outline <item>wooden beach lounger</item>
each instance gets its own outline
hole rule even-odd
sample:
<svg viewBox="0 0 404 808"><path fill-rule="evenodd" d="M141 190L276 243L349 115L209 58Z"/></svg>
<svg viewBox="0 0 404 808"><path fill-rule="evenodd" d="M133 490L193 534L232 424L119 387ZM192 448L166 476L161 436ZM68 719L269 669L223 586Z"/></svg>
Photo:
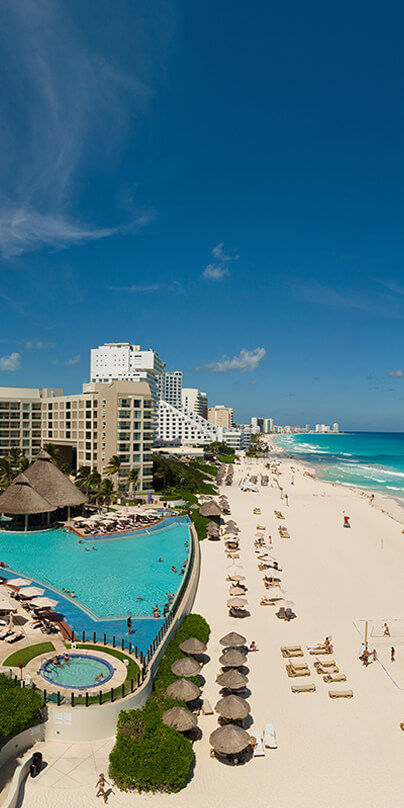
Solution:
<svg viewBox="0 0 404 808"><path fill-rule="evenodd" d="M310 669L306 666L299 669L294 668L292 665L288 664L287 666L286 664L286 670L289 677L292 678L299 677L308 676L312 675Z"/></svg>
<svg viewBox="0 0 404 808"><path fill-rule="evenodd" d="M324 676L323 677L323 681L326 683L334 683L339 682L346 681L346 675L341 673L334 673L332 674L328 674Z"/></svg>
<svg viewBox="0 0 404 808"><path fill-rule="evenodd" d="M301 646L291 646L289 647L281 647L281 652L284 658L293 657L298 657L303 656L303 652Z"/></svg>
<svg viewBox="0 0 404 808"><path fill-rule="evenodd" d="M309 654L314 655L320 655L332 653L329 651L327 651L324 645L320 645L320 646L309 648Z"/></svg>
<svg viewBox="0 0 404 808"><path fill-rule="evenodd" d="M330 699L331 698L352 698L354 694L352 690L339 691L335 690L330 690L328 691Z"/></svg>
<svg viewBox="0 0 404 808"><path fill-rule="evenodd" d="M320 666L324 668L328 668L336 666L338 664L333 660L315 660L313 664L316 668Z"/></svg>
<svg viewBox="0 0 404 808"><path fill-rule="evenodd" d="M305 662L296 662L292 659L290 659L288 663L289 665L293 667L296 671L301 670L308 668L308 664Z"/></svg>
<svg viewBox="0 0 404 808"><path fill-rule="evenodd" d="M297 685L293 685L292 684L291 689L293 693L312 692L316 691L316 685L313 683L309 683L307 684Z"/></svg>
<svg viewBox="0 0 404 808"><path fill-rule="evenodd" d="M329 676L335 674L335 675L339 673L339 669L337 665L329 666L324 666L320 664L316 664L315 668L318 674L321 675L325 674Z"/></svg>

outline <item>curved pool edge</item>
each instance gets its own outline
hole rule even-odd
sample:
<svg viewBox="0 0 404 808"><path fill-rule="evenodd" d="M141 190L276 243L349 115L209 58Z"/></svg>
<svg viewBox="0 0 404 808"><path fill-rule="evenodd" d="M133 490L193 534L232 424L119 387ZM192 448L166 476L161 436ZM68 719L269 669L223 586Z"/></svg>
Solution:
<svg viewBox="0 0 404 808"><path fill-rule="evenodd" d="M201 556L199 542L193 523L189 524L193 545L192 566L176 613L162 641L157 647L147 668L144 680L138 689L134 693L114 702L101 705L93 705L89 708L77 705L73 709L69 706L47 704L48 718L45 725L45 740L72 741L79 740L86 741L101 740L115 735L117 722L121 710L129 710L142 708L151 694L155 677L162 657L168 644L175 634L186 615L190 613L195 599L200 577Z"/></svg>
<svg viewBox="0 0 404 808"><path fill-rule="evenodd" d="M67 684L60 682L56 682L45 674L44 672L48 666L52 664L52 657L43 662L38 673L44 680L56 688L76 691L83 691L98 687L96 682L89 683L88 685ZM104 658L98 657L94 654L73 653L69 651L69 658L72 659L76 658L83 659L90 659L104 665L108 670L108 674L99 684L98 686L103 686L112 679L116 670L110 662Z"/></svg>

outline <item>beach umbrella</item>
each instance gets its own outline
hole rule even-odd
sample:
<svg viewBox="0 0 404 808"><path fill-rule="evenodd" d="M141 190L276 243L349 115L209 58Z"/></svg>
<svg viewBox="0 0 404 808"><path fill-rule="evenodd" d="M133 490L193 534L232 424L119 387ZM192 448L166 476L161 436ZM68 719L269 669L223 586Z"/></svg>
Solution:
<svg viewBox="0 0 404 808"><path fill-rule="evenodd" d="M3 612L17 611L18 607L16 603L7 598L4 598L0 600L0 611Z"/></svg>
<svg viewBox="0 0 404 808"><path fill-rule="evenodd" d="M246 580L245 576L240 574L231 574L229 571L229 577L231 577L233 581L239 582L243 580Z"/></svg>
<svg viewBox="0 0 404 808"><path fill-rule="evenodd" d="M32 599L32 605L36 608L53 608L57 606L58 602L57 600L54 600L45 596L46 597L36 597Z"/></svg>
<svg viewBox="0 0 404 808"><path fill-rule="evenodd" d="M200 671L200 664L191 657L185 657L175 661L171 666L171 670L174 675L182 677L186 677L193 676Z"/></svg>
<svg viewBox="0 0 404 808"><path fill-rule="evenodd" d="M190 654L199 654L203 653L207 650L207 646L201 641L194 637L192 637L180 643L179 648L184 652Z"/></svg>
<svg viewBox="0 0 404 808"><path fill-rule="evenodd" d="M26 587L20 588L19 592L19 596L26 598L30 598L37 597L41 595L43 595L45 590L35 586L28 586L30 587Z"/></svg>
<svg viewBox="0 0 404 808"><path fill-rule="evenodd" d="M229 606L233 606L237 608L242 608L248 605L248 601L244 598L240 597L232 597L227 600L227 605Z"/></svg>
<svg viewBox="0 0 404 808"><path fill-rule="evenodd" d="M25 586L29 586L32 582L29 580L22 578L13 578L15 579L10 579L5 582L7 586L12 586L16 588L24 587Z"/></svg>
<svg viewBox="0 0 404 808"><path fill-rule="evenodd" d="M187 709L180 706L176 706L163 713L162 718L163 723L181 732L187 731L197 726L197 717Z"/></svg>
<svg viewBox="0 0 404 808"><path fill-rule="evenodd" d="M244 595L246 590L240 586L231 586L229 592L230 596L242 596Z"/></svg>
<svg viewBox="0 0 404 808"><path fill-rule="evenodd" d="M192 701L200 695L200 688L193 683L183 678L181 678L172 683L166 690L167 697L179 699L185 701Z"/></svg>
<svg viewBox="0 0 404 808"><path fill-rule="evenodd" d="M224 673L219 674L216 678L217 683L222 687L233 689L238 689L242 688L246 686L248 682L248 677L243 674L235 668L232 668Z"/></svg>
<svg viewBox="0 0 404 808"><path fill-rule="evenodd" d="M246 660L245 654L240 651L233 648L223 653L219 659L220 664L227 667L239 667L245 664Z"/></svg>
<svg viewBox="0 0 404 808"><path fill-rule="evenodd" d="M232 631L223 637L219 640L220 644L227 647L235 647L244 646L246 643L246 638L236 632Z"/></svg>
<svg viewBox="0 0 404 808"><path fill-rule="evenodd" d="M232 720L244 719L251 711L249 703L242 698L234 694L232 694L219 700L215 707L215 711L225 718Z"/></svg>
<svg viewBox="0 0 404 808"><path fill-rule="evenodd" d="M211 733L209 740L213 748L218 752L224 754L237 754L248 747L250 743L250 737L246 731L237 725L230 724L217 729Z"/></svg>

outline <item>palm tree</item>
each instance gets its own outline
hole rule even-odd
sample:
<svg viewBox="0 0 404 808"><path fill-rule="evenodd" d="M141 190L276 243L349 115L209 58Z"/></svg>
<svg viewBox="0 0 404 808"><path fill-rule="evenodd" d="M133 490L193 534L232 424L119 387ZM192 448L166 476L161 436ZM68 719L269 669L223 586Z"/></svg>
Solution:
<svg viewBox="0 0 404 808"><path fill-rule="evenodd" d="M102 480L101 474L99 473L97 469L93 469L91 473L88 477L88 481L89 489L93 493L95 493L96 497L97 505L98 503L99 497Z"/></svg>
<svg viewBox="0 0 404 808"><path fill-rule="evenodd" d="M132 489L133 499L135 499L135 492L138 484L139 478L139 469L132 467L129 472L125 480L125 485L128 486L132 485Z"/></svg>
<svg viewBox="0 0 404 808"><path fill-rule="evenodd" d="M121 461L119 455L113 455L110 459L108 463L103 471L103 473L109 477L116 475L116 485L119 489L119 473L121 466Z"/></svg>
<svg viewBox="0 0 404 808"><path fill-rule="evenodd" d="M20 458L19 463L19 472L21 473L25 471L27 469L30 464L28 457L24 455Z"/></svg>
<svg viewBox="0 0 404 808"><path fill-rule="evenodd" d="M17 447L11 447L9 453L8 457L11 467L14 469L18 467L21 459L21 449Z"/></svg>
<svg viewBox="0 0 404 808"><path fill-rule="evenodd" d="M71 476L69 475L73 472L72 471L69 464L66 461L65 464L64 462L60 468L61 472L67 476Z"/></svg>
<svg viewBox="0 0 404 808"><path fill-rule="evenodd" d="M91 477L92 471L90 466L81 466L78 471L75 480L75 485L81 489L86 491L87 494L91 485Z"/></svg>
<svg viewBox="0 0 404 808"><path fill-rule="evenodd" d="M105 501L109 505L113 496L114 490L113 481L109 478L105 478L102 482L100 488L100 495L103 501Z"/></svg>
<svg viewBox="0 0 404 808"><path fill-rule="evenodd" d="M2 488L6 488L10 485L16 474L10 462L7 458L3 457L0 460L0 485Z"/></svg>

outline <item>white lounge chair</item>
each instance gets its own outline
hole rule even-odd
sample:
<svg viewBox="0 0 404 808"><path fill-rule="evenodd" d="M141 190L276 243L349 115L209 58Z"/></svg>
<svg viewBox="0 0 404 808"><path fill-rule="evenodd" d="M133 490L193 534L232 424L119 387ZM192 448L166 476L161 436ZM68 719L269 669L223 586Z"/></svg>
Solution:
<svg viewBox="0 0 404 808"><path fill-rule="evenodd" d="M257 730L253 730L249 732L251 736L255 741L253 749L253 756L255 757L260 756L264 756L265 754L264 746L263 745L261 732Z"/></svg>
<svg viewBox="0 0 404 808"><path fill-rule="evenodd" d="M3 639L5 639L8 635L12 633L11 629L8 627L7 627L0 632L0 640Z"/></svg>
<svg viewBox="0 0 404 808"><path fill-rule="evenodd" d="M266 724L264 728L264 732L263 737L264 746L269 748L276 749L277 745L275 729L273 724Z"/></svg>
<svg viewBox="0 0 404 808"><path fill-rule="evenodd" d="M12 643L17 641L23 638L24 636L23 632L19 631L21 632L17 632L9 634L10 635L5 638L6 643Z"/></svg>

